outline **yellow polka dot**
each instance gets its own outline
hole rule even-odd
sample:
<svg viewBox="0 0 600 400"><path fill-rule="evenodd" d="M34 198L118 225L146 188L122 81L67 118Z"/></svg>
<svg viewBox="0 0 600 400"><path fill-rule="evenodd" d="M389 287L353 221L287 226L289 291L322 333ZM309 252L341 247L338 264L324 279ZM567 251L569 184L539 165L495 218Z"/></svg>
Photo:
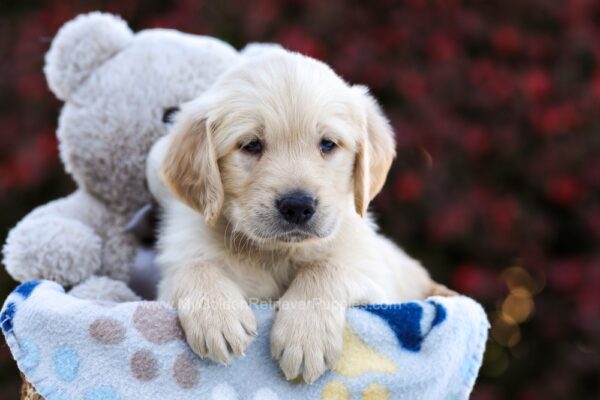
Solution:
<svg viewBox="0 0 600 400"><path fill-rule="evenodd" d="M367 373L377 372L380 373L388 373L392 374L397 372L399 368L394 361L367 346L352 330L347 324L344 331L344 342L342 354L335 371L344 376L352 378Z"/></svg>
<svg viewBox="0 0 600 400"><path fill-rule="evenodd" d="M379 384L370 384L363 393L362 400L389 400L389 393L387 389L383 386Z"/></svg>
<svg viewBox="0 0 600 400"><path fill-rule="evenodd" d="M348 390L342 382L336 381L332 381L327 384L323 391L322 396L322 400L350 400L350 396Z"/></svg>

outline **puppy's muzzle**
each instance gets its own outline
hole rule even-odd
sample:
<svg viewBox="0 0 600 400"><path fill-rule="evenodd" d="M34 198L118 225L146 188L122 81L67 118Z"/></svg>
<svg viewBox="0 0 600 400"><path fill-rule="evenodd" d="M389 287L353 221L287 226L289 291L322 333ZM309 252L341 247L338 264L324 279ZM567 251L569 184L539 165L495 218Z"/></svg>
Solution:
<svg viewBox="0 0 600 400"><path fill-rule="evenodd" d="M276 207L284 220L292 224L301 225L309 221L316 212L317 201L315 197L305 192L296 191L294 192L287 193L280 197L276 202Z"/></svg>

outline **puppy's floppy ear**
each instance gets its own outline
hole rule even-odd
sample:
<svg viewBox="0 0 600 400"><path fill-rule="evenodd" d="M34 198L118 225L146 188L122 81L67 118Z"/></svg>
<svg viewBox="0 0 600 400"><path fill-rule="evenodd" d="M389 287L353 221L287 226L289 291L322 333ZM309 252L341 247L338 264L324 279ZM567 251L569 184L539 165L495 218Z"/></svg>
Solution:
<svg viewBox="0 0 600 400"><path fill-rule="evenodd" d="M366 126L358 146L358 150L355 163L354 180L354 192L356 212L360 215L365 216L370 201L379 193L383 186L395 155L395 142L393 129L376 101L368 92L366 87L356 84L352 89L359 92L366 112Z"/></svg>
<svg viewBox="0 0 600 400"><path fill-rule="evenodd" d="M168 150L162 163L162 175L166 183L174 194L183 202L203 215L206 221L210 225L214 224L219 217L224 197L224 193L212 136L206 118L203 114L200 106L193 102L187 104L178 115Z"/></svg>

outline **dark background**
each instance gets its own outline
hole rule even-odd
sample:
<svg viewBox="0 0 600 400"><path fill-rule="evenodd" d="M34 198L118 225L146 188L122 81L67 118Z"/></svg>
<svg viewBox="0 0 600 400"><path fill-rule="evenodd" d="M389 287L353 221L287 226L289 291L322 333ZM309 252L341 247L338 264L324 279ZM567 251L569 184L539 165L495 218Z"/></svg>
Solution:
<svg viewBox="0 0 600 400"><path fill-rule="evenodd" d="M250 41L272 41L323 60L350 82L368 84L383 104L397 132L398 157L385 189L373 205L384 231L427 265L435 278L483 303L493 327L473 399L600 399L600 201L600 1L514 0L491 1L425 0L350 2L337 1L134 1L14 1L0 0L0 242L15 223L34 207L70 192L74 187L57 158L55 130L61 104L49 93L42 73L43 57L57 28L77 14L97 9L121 14L134 30L163 27L216 36L239 48ZM6 345L0 345L0 398L17 398L18 376ZM3 299L16 284L1 270L0 295Z"/></svg>

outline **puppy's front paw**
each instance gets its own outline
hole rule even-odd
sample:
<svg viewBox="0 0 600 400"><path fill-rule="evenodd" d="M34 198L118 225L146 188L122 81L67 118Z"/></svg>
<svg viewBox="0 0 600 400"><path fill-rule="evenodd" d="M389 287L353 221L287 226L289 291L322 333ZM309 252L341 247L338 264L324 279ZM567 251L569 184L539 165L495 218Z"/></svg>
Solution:
<svg viewBox="0 0 600 400"><path fill-rule="evenodd" d="M207 357L215 361L226 364L230 362L233 356L239 356L243 355L251 340L252 336L256 336L256 317L248 305L244 300L221 302L216 301L211 303L191 298L180 299L178 309L180 321L188 343L194 352L203 358Z"/></svg>
<svg viewBox="0 0 600 400"><path fill-rule="evenodd" d="M277 315L271 333L271 349L273 357L278 360L284 374L288 380L295 378L301 374L307 383L313 383L328 369L333 369L336 365L341 353L343 341L343 331L345 316L345 310L329 310L293 308L280 310Z"/></svg>

